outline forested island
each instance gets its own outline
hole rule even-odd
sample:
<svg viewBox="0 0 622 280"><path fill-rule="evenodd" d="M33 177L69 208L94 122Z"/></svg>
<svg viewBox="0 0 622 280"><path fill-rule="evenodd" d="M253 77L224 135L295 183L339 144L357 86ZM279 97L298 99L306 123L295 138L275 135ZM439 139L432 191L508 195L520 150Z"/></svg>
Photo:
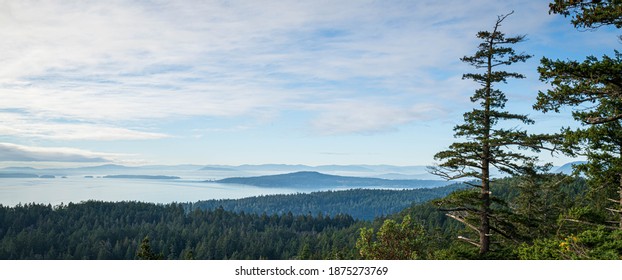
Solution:
<svg viewBox="0 0 622 280"><path fill-rule="evenodd" d="M40 176L35 174L25 173L0 173L0 178L45 178L52 178L56 177L52 175L42 175Z"/></svg>
<svg viewBox="0 0 622 280"><path fill-rule="evenodd" d="M302 171L286 174L271 175L252 177L235 177L206 182L214 182L224 184L240 184L257 186L262 187L279 187L305 189L315 189L319 187L323 188L348 187L405 188L422 188L443 186L449 184L446 180L393 180L377 178L344 176L331 175L312 171Z"/></svg>

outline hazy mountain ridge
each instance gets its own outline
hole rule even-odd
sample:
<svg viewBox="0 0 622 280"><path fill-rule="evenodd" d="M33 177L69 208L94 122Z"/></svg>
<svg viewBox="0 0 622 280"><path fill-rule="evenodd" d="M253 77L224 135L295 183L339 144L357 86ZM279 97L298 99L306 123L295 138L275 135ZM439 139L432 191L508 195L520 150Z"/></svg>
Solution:
<svg viewBox="0 0 622 280"><path fill-rule="evenodd" d="M155 175L105 175L107 176L103 176L103 178L116 179L141 179L160 180L167 180L180 179L180 177L175 176Z"/></svg>
<svg viewBox="0 0 622 280"><path fill-rule="evenodd" d="M296 165L282 164L234 165L198 165L194 164L127 166L115 164L107 164L103 165L63 168L35 168L26 166L22 167L10 167L0 168L0 175L4 174L7 179L9 173L16 174L28 174L29 176L54 175L58 177L67 176L83 176L87 175L102 176L113 174L156 175L176 176L184 178L191 177L198 180L216 179L235 177L250 177L309 171L325 173L342 176L378 178L390 180L434 180L439 178L427 172L427 166L404 166L382 165L325 165L313 166L300 164ZM571 165L583 162L573 162L553 168L551 172L568 174L572 172Z"/></svg>

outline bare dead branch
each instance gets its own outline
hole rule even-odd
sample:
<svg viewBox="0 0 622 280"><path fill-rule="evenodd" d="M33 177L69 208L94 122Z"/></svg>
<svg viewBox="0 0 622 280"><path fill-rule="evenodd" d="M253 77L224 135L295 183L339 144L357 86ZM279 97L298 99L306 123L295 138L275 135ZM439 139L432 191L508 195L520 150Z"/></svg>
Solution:
<svg viewBox="0 0 622 280"><path fill-rule="evenodd" d="M477 227L473 225L468 223L467 221L462 218L457 216L450 213L446 213L445 215L458 221L464 224L470 228L474 230L478 233L480 233L480 231Z"/></svg>
<svg viewBox="0 0 622 280"><path fill-rule="evenodd" d="M481 245L477 242L471 239L467 238L463 236L458 236L458 239L466 242L475 246L479 248L480 246Z"/></svg>
<svg viewBox="0 0 622 280"><path fill-rule="evenodd" d="M599 224L583 221L574 219L570 219L566 218L567 219L563 219L563 221L566 221L578 223L587 225L596 226L601 226L601 224ZM611 229L618 229L618 227L607 226L603 226L606 228ZM618 221L614 222L616 223L620 222Z"/></svg>

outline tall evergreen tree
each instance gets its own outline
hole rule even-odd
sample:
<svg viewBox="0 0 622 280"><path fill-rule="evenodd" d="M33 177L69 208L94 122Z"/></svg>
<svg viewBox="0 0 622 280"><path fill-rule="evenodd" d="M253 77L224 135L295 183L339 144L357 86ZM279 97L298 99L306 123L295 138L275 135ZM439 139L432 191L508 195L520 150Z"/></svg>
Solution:
<svg viewBox="0 0 622 280"><path fill-rule="evenodd" d="M511 113L503 110L507 101L505 94L495 86L500 83L506 83L509 78L523 79L525 75L501 69L518 62L524 62L532 56L516 52L511 45L524 41L525 35L510 37L499 31L501 24L513 12L497 18L492 31L479 31L476 38L482 39L475 54L460 59L482 72L464 74L462 79L471 79L481 86L471 98L472 103L478 102L479 106L464 115L465 124L457 125L454 129L456 138L465 138L466 141L454 143L446 150L436 154L434 159L441 162L436 166L431 168L432 173L448 179L474 178L480 181L476 184L469 184L481 190L477 192L468 191L450 196L438 203L448 211L447 215L465 224L478 233L479 240L463 237L459 238L479 247L480 255L486 254L490 249L492 231L507 237L511 233L503 231L501 213L493 212L493 201L503 203L493 198L490 191L491 179L490 172L492 166L507 174L522 174L534 172L537 158L520 153L513 148L530 148L537 151L543 148L544 137L535 136L517 128L507 129L499 126L499 121L517 121L524 124L533 124L532 120L525 115Z"/></svg>
<svg viewBox="0 0 622 280"><path fill-rule="evenodd" d="M561 107L571 107L574 119L580 122L582 126L577 129L563 128L560 134L569 154L587 156L588 162L576 168L588 176L588 184L592 189L597 207L613 215L615 221L601 221L609 224L614 223L622 230L622 55L616 50L613 57L605 55L600 60L594 56L589 56L582 62L569 60L563 61L543 58L539 67L540 79L551 84L552 88L544 92L540 92L534 108L546 112L551 111L558 112ZM578 28L596 28L606 25L622 28L622 1L617 1L556 1L550 4L550 12L572 17L571 23ZM611 206L611 202L615 202L615 206Z"/></svg>

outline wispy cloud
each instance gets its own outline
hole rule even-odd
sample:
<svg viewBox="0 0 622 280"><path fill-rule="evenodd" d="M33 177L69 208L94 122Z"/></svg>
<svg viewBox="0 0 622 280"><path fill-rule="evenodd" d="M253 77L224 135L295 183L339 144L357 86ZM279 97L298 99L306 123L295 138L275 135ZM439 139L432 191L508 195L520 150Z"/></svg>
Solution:
<svg viewBox="0 0 622 280"><path fill-rule="evenodd" d="M545 6L538 4L499 3L495 1L446 2L430 1L163 1L144 2L128 1L85 2L63 1L6 1L0 9L0 35L5 43L0 46L0 87L1 109L18 110L22 116L2 128L5 133L16 136L61 139L147 139L164 137L166 133L141 132L131 127L128 122L200 116L222 117L243 116L253 117L286 110L306 110L315 115L314 128L324 134L385 131L420 118L421 104L452 101L456 87L431 94L432 89L448 89L446 82L461 75L458 58L469 50L476 31L489 25L494 16L509 11L511 6L528 11ZM358 114L347 104L330 105L345 99L357 100ZM69 125L56 119L73 119L83 123ZM309 103L324 106L320 111L301 105ZM529 22L530 29L540 28L544 21ZM379 107L370 95L386 98ZM106 134L97 136L81 132L91 130ZM439 105L425 113L441 113ZM451 77L434 77L435 70Z"/></svg>
<svg viewBox="0 0 622 280"><path fill-rule="evenodd" d="M438 108L432 104L419 104L409 107L402 107L386 105L381 103L367 103L354 101L352 102L345 102L323 106L324 111L320 113L320 116L312 122L312 126L321 133L326 134L372 133L386 132L388 130L396 130L398 125L404 124L416 121L424 121L432 119L442 114Z"/></svg>
<svg viewBox="0 0 622 280"><path fill-rule="evenodd" d="M26 114L12 113L4 113L0 112L0 135L7 136L34 138L53 140L95 140L100 141L123 140L134 140L157 139L170 137L168 135L160 133L155 133L129 129L94 123L83 123L55 121L35 118Z"/></svg>
<svg viewBox="0 0 622 280"><path fill-rule="evenodd" d="M5 161L19 161L34 162L36 161L45 162L112 162L114 157L119 156L114 154L99 153L78 149L59 147L54 148L34 147L19 145L8 143L0 143L0 162Z"/></svg>

